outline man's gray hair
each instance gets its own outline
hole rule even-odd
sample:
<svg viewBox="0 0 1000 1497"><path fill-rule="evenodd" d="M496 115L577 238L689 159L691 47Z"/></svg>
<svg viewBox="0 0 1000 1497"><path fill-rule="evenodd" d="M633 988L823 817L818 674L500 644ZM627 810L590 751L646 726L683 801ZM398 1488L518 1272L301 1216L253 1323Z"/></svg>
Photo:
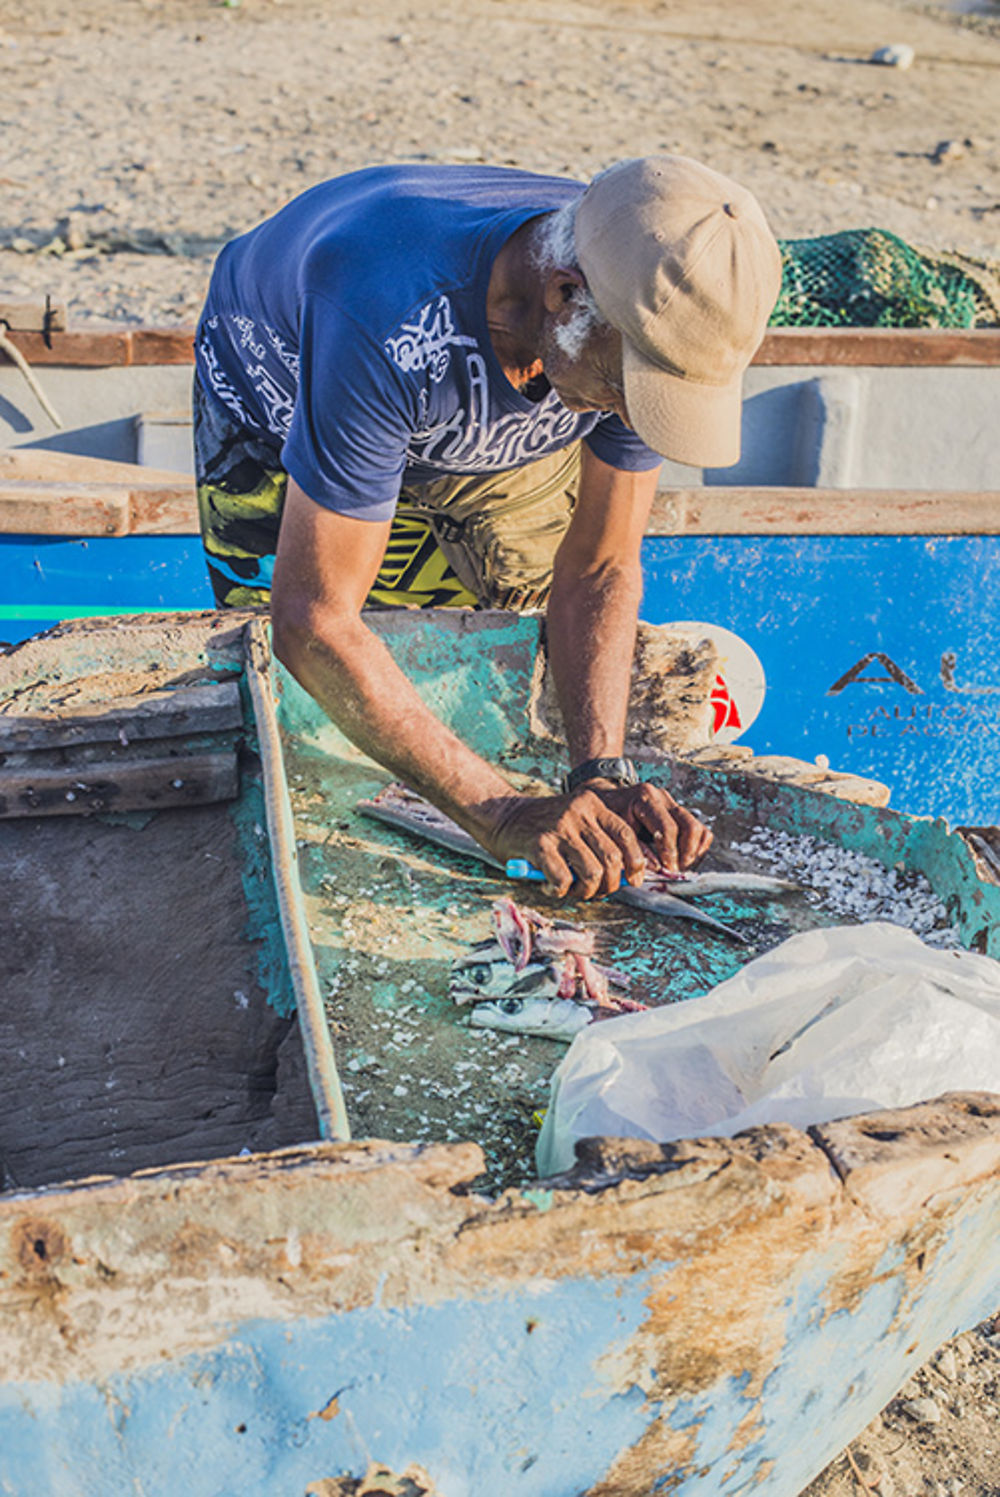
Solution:
<svg viewBox="0 0 1000 1497"><path fill-rule="evenodd" d="M530 253L535 268L543 275L555 269L572 269L582 273L577 256L575 240L575 221L579 199L573 199L540 219L534 227ZM579 358L587 341L593 333L608 326L588 288L584 285L574 291L571 317L555 327L554 336L562 352L571 359Z"/></svg>

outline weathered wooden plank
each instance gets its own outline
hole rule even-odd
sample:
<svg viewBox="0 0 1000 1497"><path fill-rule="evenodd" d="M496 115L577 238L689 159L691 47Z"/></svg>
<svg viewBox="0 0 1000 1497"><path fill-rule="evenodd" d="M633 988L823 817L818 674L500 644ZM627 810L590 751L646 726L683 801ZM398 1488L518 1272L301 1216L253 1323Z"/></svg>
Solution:
<svg viewBox="0 0 1000 1497"><path fill-rule="evenodd" d="M142 466L138 464L34 447L15 447L0 450L0 481L50 483L68 481L75 483L115 483L134 487L139 485L157 487L172 486L182 487L191 485L190 475L179 471Z"/></svg>
<svg viewBox="0 0 1000 1497"><path fill-rule="evenodd" d="M936 367L987 366L1000 364L1000 329L985 328L965 330L939 329L884 329L850 328L836 329L789 328L769 330L753 361L757 365L781 366Z"/></svg>
<svg viewBox="0 0 1000 1497"><path fill-rule="evenodd" d="M130 493L130 534L197 535L200 529L195 485L192 477L176 484L132 486Z"/></svg>
<svg viewBox="0 0 1000 1497"><path fill-rule="evenodd" d="M172 365L189 364L193 362L194 328L137 328L131 334L131 363L137 365L148 365L167 364Z"/></svg>
<svg viewBox="0 0 1000 1497"><path fill-rule="evenodd" d="M45 335L39 332L13 332L8 336L31 365L65 365L75 367L107 367L131 364L131 333L124 331L107 329L91 331L55 332L47 342ZM7 354L0 350L0 358L9 362Z"/></svg>
<svg viewBox="0 0 1000 1497"><path fill-rule="evenodd" d="M235 749L191 755L95 763L29 769L0 770L0 818L158 809L207 803L235 798L238 791L238 769Z"/></svg>
<svg viewBox="0 0 1000 1497"><path fill-rule="evenodd" d="M122 744L194 734L230 731L241 727L243 719L239 687L236 681L220 681L117 699L89 709L74 706L65 715L59 711L23 716L0 716L0 754L18 753L35 749L54 749L86 744L118 742Z"/></svg>
<svg viewBox="0 0 1000 1497"><path fill-rule="evenodd" d="M0 480L0 534L26 534L80 536L127 535L131 527L131 497L128 489L117 485L53 483L6 483Z"/></svg>
<svg viewBox="0 0 1000 1497"><path fill-rule="evenodd" d="M753 363L767 366L980 367L1000 364L1000 328L958 329L776 328L767 332ZM49 348L40 331L12 331L11 339L31 363L85 367L136 364L187 364L193 362L194 328L154 328L53 331Z"/></svg>
<svg viewBox="0 0 1000 1497"><path fill-rule="evenodd" d="M67 326L65 305L0 300L0 322L7 332L64 332Z"/></svg>
<svg viewBox="0 0 1000 1497"><path fill-rule="evenodd" d="M48 482L5 481L0 470L0 534L27 534L68 536L156 534L199 534L198 514L194 480L184 475L166 475L162 480L147 483L140 477L129 476L126 482L76 482L66 479Z"/></svg>
<svg viewBox="0 0 1000 1497"><path fill-rule="evenodd" d="M960 1178L996 1179L1000 1133L1000 1097L986 1093L948 1093L917 1108L898 1108L826 1122L806 1131L823 1148L851 1196L866 1206L876 1218L911 1212L916 1215L930 1199L948 1192Z"/></svg>
<svg viewBox="0 0 1000 1497"><path fill-rule="evenodd" d="M660 490L656 497L647 530L648 535L803 534L835 535L1000 534L1000 491L821 489L806 487L709 487Z"/></svg>
<svg viewBox="0 0 1000 1497"><path fill-rule="evenodd" d="M857 803L885 807L890 799L890 788L874 779L831 770L793 757L780 755L755 755L740 761L740 766L746 773L755 774L780 783L799 785Z"/></svg>
<svg viewBox="0 0 1000 1497"><path fill-rule="evenodd" d="M42 328L14 330L8 335L31 364L73 367L102 367L140 365L181 365L193 363L194 330L190 328L105 329L64 331L51 328L47 339Z"/></svg>

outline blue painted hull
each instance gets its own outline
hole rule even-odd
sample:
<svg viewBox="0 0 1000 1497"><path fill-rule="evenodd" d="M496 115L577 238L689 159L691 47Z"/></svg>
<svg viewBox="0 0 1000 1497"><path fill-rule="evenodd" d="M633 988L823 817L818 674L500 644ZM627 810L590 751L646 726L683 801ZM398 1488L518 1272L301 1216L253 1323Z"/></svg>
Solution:
<svg viewBox="0 0 1000 1497"><path fill-rule="evenodd" d="M151 1497L294 1493L376 1463L426 1471L437 1497L706 1497L793 1497L851 1440L941 1342L994 1310L1000 1290L1000 1097L962 1096L801 1131L779 1124L730 1139L593 1141L571 1174L486 1196L478 1143L340 1140L206 1162L170 1163L130 1176L0 1192L0 1491L81 1497L140 1491ZM250 848L270 847L281 914L269 923L285 943L317 1118L330 1115L322 1068L310 1047L310 978L294 933L306 875L324 849L355 881L326 879L325 912L313 892L309 930L327 962L345 938L354 961L373 943L375 1013L391 1027L403 1011L386 970L412 939L428 989L441 982L449 907L470 879L485 903L484 879L365 837L349 813L372 766L321 741L314 705L281 688L286 727L308 746L318 777L303 785L309 814L282 826L288 795L274 713L260 625L253 626L244 676L255 713L248 745L265 781L242 818ZM453 723L489 752L513 762L538 646L538 620L479 614L437 619L384 615L374 624ZM1000 930L1000 890L979 880L965 843L940 827L784 786L682 766L718 811L829 839L926 874L939 894L953 899L967 939ZM67 683L82 659L98 681L168 655L180 681L205 671L208 647L235 649L232 614L183 627L142 626L142 650L115 624L27 646L34 681ZM338 1026L367 995L328 984ZM124 1094L99 1088L102 1107L120 1107ZM4 662L20 691L28 669Z"/></svg>
<svg viewBox="0 0 1000 1497"><path fill-rule="evenodd" d="M186 535L77 538L42 536L2 535L0 539L0 561L5 581L0 602L0 640L16 644L64 619L115 614L212 608L214 604L199 537Z"/></svg>
<svg viewBox="0 0 1000 1497"><path fill-rule="evenodd" d="M914 1363L912 1323L903 1312L903 1276L886 1253L883 1283L869 1285L819 1329L816 1310L837 1285L840 1244L788 1276L785 1298L764 1330L776 1339L763 1389L748 1369L719 1367L698 1392L679 1398L665 1378L670 1353L647 1342L651 1365L615 1378L614 1354L644 1343L653 1303L683 1278L678 1263L655 1262L638 1273L512 1283L481 1299L450 1295L426 1305L371 1302L338 1314L237 1322L214 1348L100 1380L0 1388L0 1491L58 1497L97 1497L137 1490L149 1497L217 1497L221 1494L303 1493L311 1482L364 1470L370 1457L398 1472L415 1463L432 1477L439 1497L577 1497L604 1494L752 1497L795 1497L817 1472L817 1463L847 1445ZM969 1279L970 1244L975 1240L987 1260L999 1225L995 1209L966 1220L921 1295L916 1353L924 1359L961 1323L950 1304L957 1276ZM612 1476L622 1451L640 1448L656 1425L659 1454L649 1451L644 1476ZM680 1471L663 1454L670 1446L689 1452ZM967 1282L959 1299L963 1317L976 1305ZM983 1272L977 1304L988 1307L988 1275ZM713 1316L688 1332L713 1336Z"/></svg>
<svg viewBox="0 0 1000 1497"><path fill-rule="evenodd" d="M1000 822L1000 666L1000 536L766 536L647 538L643 558L646 587L642 617L655 624L685 617L722 625L743 637L763 662L768 684L763 711L745 737L757 753L780 753L810 760L825 754L833 768L881 780L892 789L892 804L912 814L944 815L955 826ZM193 535L107 539L0 538L6 586L0 608L0 638L15 643L69 616L213 607L199 539Z"/></svg>
<svg viewBox="0 0 1000 1497"><path fill-rule="evenodd" d="M51 1262L70 1348L35 1310L34 1375L8 1363L0 1398L0 1490L60 1497L100 1497L139 1489L148 1497L289 1493L378 1461L398 1472L414 1464L429 1474L440 1497L648 1497L663 1490L689 1497L793 1497L871 1420L908 1374L946 1338L995 1306L1000 1190L983 1182L959 1203L892 1202L899 1183L851 1180L855 1201L832 1176L826 1155L793 1131L767 1130L767 1161L742 1143L683 1146L668 1176L608 1185L596 1195L540 1190L496 1204L447 1195L448 1160L383 1148L382 1157L337 1145L292 1158L220 1166L201 1181L172 1174L89 1189L94 1201L58 1193L40 1209L61 1225L75 1262ZM931 1162L926 1149L908 1162L935 1189L963 1178L965 1162ZM46 1285L7 1260L9 1295L44 1302ZM930 1112L915 1109L911 1126L936 1128ZM879 1117L898 1128L904 1113Z"/></svg>

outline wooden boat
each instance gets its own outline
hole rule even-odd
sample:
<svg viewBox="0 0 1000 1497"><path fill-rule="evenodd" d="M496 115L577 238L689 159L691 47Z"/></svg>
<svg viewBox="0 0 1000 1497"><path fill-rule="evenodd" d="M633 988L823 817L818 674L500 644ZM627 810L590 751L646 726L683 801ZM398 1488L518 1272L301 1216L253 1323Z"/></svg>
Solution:
<svg viewBox="0 0 1000 1497"><path fill-rule="evenodd" d="M262 619L196 614L70 622L0 658L0 865L6 914L1 1009L7 1070L0 1124L0 1487L48 1494L298 1492L340 1497L366 1489L437 1497L643 1497L660 1490L794 1497L944 1340L996 1309L1000 1292L1000 1096L961 1093L800 1131L778 1124L729 1139L587 1141L569 1175L538 1181L524 1167L524 1140L553 1056L548 1043L466 1030L444 998L449 958L477 935L500 886L486 864L417 841L356 812L386 777L346 742L271 659ZM949 907L965 943L1000 956L996 832L968 836L849 797L850 783L806 764L778 779L723 754L670 766L683 796L714 818L720 843L757 822L868 852L882 864L924 874ZM540 632L536 618L486 614L373 616L389 647L455 728L512 773L553 774L552 745L529 731ZM649 979L669 970L686 994L712 983L747 956L715 931L668 925L611 905L590 913ZM805 902L741 913L760 940L818 917Z"/></svg>
<svg viewBox="0 0 1000 1497"><path fill-rule="evenodd" d="M763 708L752 727L756 752L826 759L890 785L896 806L966 826L998 820L996 743L1000 732L1000 495L995 478L1000 464L1000 328L967 332L774 329L747 375L743 458L736 469L699 471L666 464L646 546L644 615L651 623L695 618L728 627L758 655L769 683ZM15 642L65 616L211 606L190 483L190 331L153 329L66 331L30 311L8 335L62 413L66 430L56 431L18 368L0 358L0 536L9 588L0 603L0 638Z"/></svg>

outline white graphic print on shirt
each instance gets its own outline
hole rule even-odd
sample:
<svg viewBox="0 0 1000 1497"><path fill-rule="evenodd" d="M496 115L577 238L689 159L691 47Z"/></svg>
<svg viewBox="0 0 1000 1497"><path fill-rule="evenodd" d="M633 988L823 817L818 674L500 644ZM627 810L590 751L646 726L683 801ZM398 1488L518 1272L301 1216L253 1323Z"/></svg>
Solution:
<svg viewBox="0 0 1000 1497"><path fill-rule="evenodd" d="M398 336L386 338L385 346L397 365L406 372L429 370L432 381L440 383L449 370L452 346L477 347L474 337L456 334L450 301L447 295L442 295L433 302L426 304L419 312L416 322L402 324Z"/></svg>
<svg viewBox="0 0 1000 1497"><path fill-rule="evenodd" d="M457 332L450 298L443 293L424 305L412 320L402 323L397 333L385 339L384 348L395 364L407 374L430 377L417 391L418 429L408 434L406 462L418 469L444 473L479 473L518 467L574 439L580 418L566 408L552 391L531 410L498 410L491 400L489 368L474 337ZM283 439L289 435L296 404L300 367L299 358L272 328L241 312L207 317L199 343L200 364L212 390L241 423ZM257 398L257 416L247 407L229 378L212 344L224 336L238 356L244 375ZM442 421L432 422L435 387L447 408L452 394L459 402Z"/></svg>
<svg viewBox="0 0 1000 1497"><path fill-rule="evenodd" d="M460 406L446 421L414 432L406 451L411 462L447 472L477 472L516 467L573 437L578 417L564 407L553 391L532 412L510 412L491 418L488 367L473 337L456 333L449 296L443 294L420 309L414 321L403 324L397 336L387 338L384 345L398 366L406 372L428 371L432 382L440 383L451 368L451 349L463 347L469 406ZM428 403L425 390L420 391L419 408L426 421Z"/></svg>

